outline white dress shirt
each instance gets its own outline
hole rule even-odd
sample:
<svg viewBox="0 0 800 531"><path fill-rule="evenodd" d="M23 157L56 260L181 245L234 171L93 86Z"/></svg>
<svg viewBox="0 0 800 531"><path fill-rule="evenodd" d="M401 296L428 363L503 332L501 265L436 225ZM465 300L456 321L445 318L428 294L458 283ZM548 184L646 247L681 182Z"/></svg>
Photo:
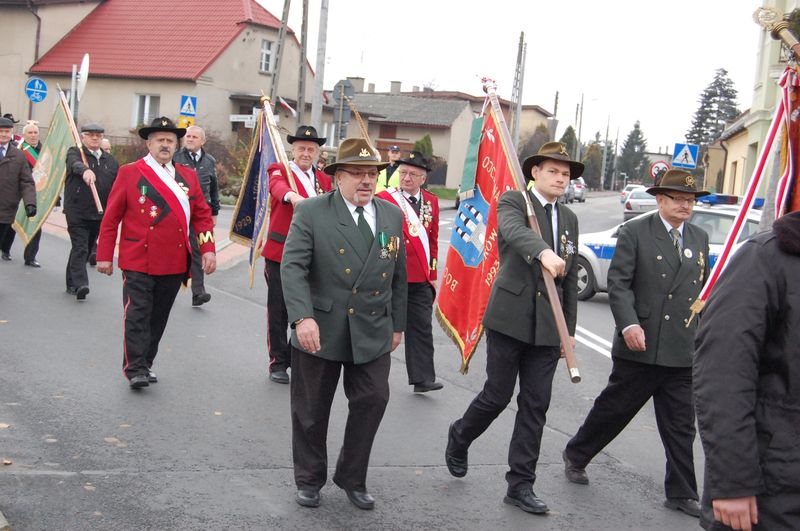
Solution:
<svg viewBox="0 0 800 531"><path fill-rule="evenodd" d="M372 231L373 235L375 235L376 229L376 213L375 206L371 200L369 203L363 206L364 216ZM357 227L358 224L358 219L359 215L356 211L357 205L352 203L342 196L346 205L350 212Z"/></svg>

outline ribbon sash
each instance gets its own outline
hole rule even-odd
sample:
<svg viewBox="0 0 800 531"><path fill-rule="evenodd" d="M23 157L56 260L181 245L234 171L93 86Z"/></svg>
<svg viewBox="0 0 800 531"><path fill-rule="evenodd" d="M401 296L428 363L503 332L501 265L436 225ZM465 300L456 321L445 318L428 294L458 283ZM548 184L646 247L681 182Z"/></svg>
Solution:
<svg viewBox="0 0 800 531"><path fill-rule="evenodd" d="M307 198L317 196L316 191L314 188L314 184L309 175L301 170L294 161L290 161L289 164L290 168L295 175L302 186L302 187L297 189L299 194Z"/></svg>
<svg viewBox="0 0 800 531"><path fill-rule="evenodd" d="M148 182L153 186L169 205L172 212L178 219L188 243L189 221L189 209L188 196L179 186L175 180L164 168L158 165L160 172L154 168L144 159L140 159L135 162L137 168ZM179 214L181 211L184 215ZM179 197L183 194L183 198Z"/></svg>
<svg viewBox="0 0 800 531"><path fill-rule="evenodd" d="M416 253L420 258L424 255L425 259L424 270L429 278L430 260L431 262L429 237L426 229L422 223L413 207L408 202L399 189L395 188L388 188L387 191L394 201L404 214L407 219L405 230L403 231L407 233L412 244L422 247L423 253L418 252ZM417 225L419 228L419 234L416 238L409 233L409 225ZM420 192L420 201L424 203L424 197ZM400 204L401 200L404 204Z"/></svg>

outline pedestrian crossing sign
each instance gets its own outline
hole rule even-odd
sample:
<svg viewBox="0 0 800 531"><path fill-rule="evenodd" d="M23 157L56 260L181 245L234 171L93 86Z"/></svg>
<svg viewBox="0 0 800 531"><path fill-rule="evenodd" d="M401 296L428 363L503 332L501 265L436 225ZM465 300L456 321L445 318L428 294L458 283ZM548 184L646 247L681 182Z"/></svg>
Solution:
<svg viewBox="0 0 800 531"><path fill-rule="evenodd" d="M182 116L188 116L195 117L196 113L197 97L195 96L182 95L181 97L179 114Z"/></svg>
<svg viewBox="0 0 800 531"><path fill-rule="evenodd" d="M693 169L697 167L697 162L699 147L698 145L688 144L683 144L675 143L674 154L672 162L673 167Z"/></svg>

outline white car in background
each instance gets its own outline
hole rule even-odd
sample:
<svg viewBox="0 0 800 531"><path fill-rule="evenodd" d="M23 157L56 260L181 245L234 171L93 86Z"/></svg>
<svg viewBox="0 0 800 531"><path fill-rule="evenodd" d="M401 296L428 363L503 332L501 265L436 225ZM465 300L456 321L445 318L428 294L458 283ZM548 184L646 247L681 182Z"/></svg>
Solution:
<svg viewBox="0 0 800 531"><path fill-rule="evenodd" d="M624 204L626 199L627 199L628 195L632 190L641 188L642 189L646 189L646 187L640 184L628 184L622 189L620 196L620 204Z"/></svg>
<svg viewBox="0 0 800 531"><path fill-rule="evenodd" d="M628 220L641 214L658 208L656 197L648 193L644 187L640 188L635 188L629 191L623 205L623 220Z"/></svg>
<svg viewBox="0 0 800 531"><path fill-rule="evenodd" d="M623 223L605 231L583 234L579 235L578 256L578 300L586 300L592 297L596 292L607 292L607 274L616 247L618 234ZM706 231L709 235L710 254L709 265L713 267L723 247L725 239L732 225L738 210L736 206L695 206L690 222ZM739 242L745 241L759 232L761 210L751 210L747 215L747 219ZM657 212L648 212L639 216L657 215Z"/></svg>

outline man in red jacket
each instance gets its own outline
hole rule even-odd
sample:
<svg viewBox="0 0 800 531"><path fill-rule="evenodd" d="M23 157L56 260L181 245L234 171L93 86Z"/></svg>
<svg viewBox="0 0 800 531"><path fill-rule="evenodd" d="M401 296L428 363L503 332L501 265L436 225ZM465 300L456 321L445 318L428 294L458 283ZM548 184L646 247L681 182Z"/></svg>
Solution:
<svg viewBox="0 0 800 531"><path fill-rule="evenodd" d="M290 351L287 338L288 324L288 317L283 295L280 268L284 245L289 229L295 206L303 200L331 191L332 187L331 177L314 168L314 164L326 139L318 137L316 129L310 126L300 125L295 135L287 135L287 140L291 147L293 160L289 163L292 175L287 175L285 168L282 164L272 164L267 171L269 180L270 208L268 234L262 253L265 260L265 277L268 289L267 300L267 322L269 361L268 369L271 381L288 385L290 380L286 369L290 366Z"/></svg>
<svg viewBox="0 0 800 531"><path fill-rule="evenodd" d="M404 214L404 229L408 290L407 319L405 342L405 353L409 384L414 386L414 392L420 393L442 389L443 384L436 381L433 359L434 351L432 331L432 309L436 291L439 220L439 209L437 196L421 188L430 169L429 163L419 151L413 151L405 158L399 159L396 172L399 177L399 188L390 187L380 192L376 196L396 204Z"/></svg>
<svg viewBox="0 0 800 531"><path fill-rule="evenodd" d="M202 255L202 269L208 275L216 270L216 260L211 211L205 199L195 172L186 166L171 163L173 156L186 129L177 127L167 117L161 117L139 130L139 135L146 140L149 154L136 162L121 167L110 194L100 230L97 251L97 271L111 276L113 269L113 257L118 227L122 223L118 262L123 278L124 327L124 349L123 370L134 390L158 381L152 367L172 306L181 284L189 279L191 259L190 227L196 232Z"/></svg>

